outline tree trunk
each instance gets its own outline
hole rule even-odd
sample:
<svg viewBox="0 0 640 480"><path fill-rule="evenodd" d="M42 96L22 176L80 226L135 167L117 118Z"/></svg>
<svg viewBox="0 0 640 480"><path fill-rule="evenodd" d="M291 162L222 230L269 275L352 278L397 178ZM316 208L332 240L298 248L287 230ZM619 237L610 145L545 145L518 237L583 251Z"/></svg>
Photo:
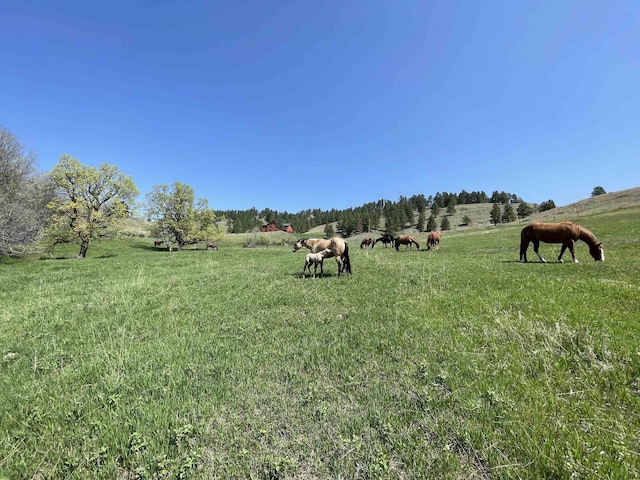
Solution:
<svg viewBox="0 0 640 480"><path fill-rule="evenodd" d="M81 258L85 258L88 248L89 244L89 240L83 239L81 242L81 244L79 256Z"/></svg>

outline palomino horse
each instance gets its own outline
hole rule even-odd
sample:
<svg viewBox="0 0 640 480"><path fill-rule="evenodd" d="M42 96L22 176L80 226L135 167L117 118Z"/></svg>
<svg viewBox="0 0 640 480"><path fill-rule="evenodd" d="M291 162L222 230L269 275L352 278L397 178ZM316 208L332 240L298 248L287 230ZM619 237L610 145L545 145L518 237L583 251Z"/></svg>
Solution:
<svg viewBox="0 0 640 480"><path fill-rule="evenodd" d="M326 249L316 253L308 253L305 258L305 264L303 268L302 277L305 278L305 271L308 269L310 276L311 274L311 266L313 263L314 267L313 278L316 278L317 268L320 264L320 276L323 277L323 262L325 258L329 258L333 255L330 249Z"/></svg>
<svg viewBox="0 0 640 480"><path fill-rule="evenodd" d="M388 234L384 234L383 236L375 240L374 244L380 242L382 242L385 248L389 245L393 246L394 241L394 237L392 235Z"/></svg>
<svg viewBox="0 0 640 480"><path fill-rule="evenodd" d="M410 250L412 247L412 243L416 245L418 250L420 249L420 245L419 244L415 239L415 238L410 235L402 235L404 236L400 236L396 237L395 242L395 247L398 252L399 250L399 246L401 245L405 245L405 250L407 249L407 245L408 246Z"/></svg>
<svg viewBox="0 0 640 480"><path fill-rule="evenodd" d="M540 241L547 243L562 243L562 247L558 260L562 264L562 257L567 247L572 255L573 261L577 263L574 252L574 242L580 239L588 245L591 256L597 261L605 261L604 248L603 246L590 231L583 227L570 222L552 223L535 223L529 224L521 230L520 257L520 262L527 262L526 253L530 242L533 242L534 250L541 262L546 263L546 261L539 252L539 245Z"/></svg>
<svg viewBox="0 0 640 480"><path fill-rule="evenodd" d="M433 232L429 233L427 240L427 250L436 249L440 246L439 245L441 238L441 232L439 231L435 231L437 232Z"/></svg>
<svg viewBox="0 0 640 480"><path fill-rule="evenodd" d="M367 246L369 246L372 248L374 247L375 243L373 239L374 238L364 238L361 243L360 247L361 249Z"/></svg>
<svg viewBox="0 0 640 480"><path fill-rule="evenodd" d="M313 253L318 253L328 248L332 254L327 257L334 256L338 265L338 276L342 275L345 271L351 275L351 268L348 247L348 243L341 238L337 237L333 237L329 239L319 239L315 238L305 239L298 239L293 246L293 253L304 247L309 249Z"/></svg>

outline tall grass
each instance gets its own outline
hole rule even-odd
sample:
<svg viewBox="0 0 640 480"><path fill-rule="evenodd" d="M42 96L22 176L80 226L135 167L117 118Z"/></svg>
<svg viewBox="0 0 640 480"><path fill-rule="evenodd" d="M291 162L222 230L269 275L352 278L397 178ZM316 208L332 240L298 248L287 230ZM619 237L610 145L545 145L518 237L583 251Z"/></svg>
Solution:
<svg viewBox="0 0 640 480"><path fill-rule="evenodd" d="M639 350L640 210L635 208L580 219L607 246L607 262L592 262L584 243L576 245L580 264L518 264L519 226L446 234L437 252L384 249L362 250L351 244L353 276L337 277L335 262L326 260L324 279L300 279L305 255L277 246L249 249L226 243L217 251L191 250L174 253L152 249L150 240L93 244L86 260L64 259L76 252L56 251L57 259L0 262L0 408L0 478L627 478L640 476L640 355ZM559 246L541 244L546 258L557 257Z"/></svg>

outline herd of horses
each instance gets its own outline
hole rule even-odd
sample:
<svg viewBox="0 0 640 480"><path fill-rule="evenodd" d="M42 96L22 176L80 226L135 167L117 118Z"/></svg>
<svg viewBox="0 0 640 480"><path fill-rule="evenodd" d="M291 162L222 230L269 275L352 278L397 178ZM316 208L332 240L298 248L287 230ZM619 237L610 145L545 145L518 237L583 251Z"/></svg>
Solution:
<svg viewBox="0 0 640 480"><path fill-rule="evenodd" d="M547 223L533 222L521 229L520 254L520 262L526 263L529 244L533 242L533 249L541 263L547 263L539 251L540 242L562 245L558 258L558 262L562 263L562 257L566 250L570 251L573 262L577 263L574 246L579 239L588 245L590 254L595 261L605 261L604 245L596 239L594 234L584 227L570 222ZM348 273L352 274L348 243L340 237L333 237L328 239L310 238L305 239L301 238L297 239L293 247L293 253L305 247L311 251L305 258L305 263L302 274L303 279L307 270L311 276L311 265L314 266L313 277L316 277L318 265L322 277L324 259L334 257L338 267L338 276ZM363 239L360 245L361 249L367 247L374 248L375 244L382 242L385 248L390 246L399 251L400 246L404 245L406 249L411 250L413 245L420 249L420 243L411 235L402 235L395 237L385 233L379 239L367 238ZM430 232L427 238L427 250L438 249L441 238L441 231ZM206 249L218 250L217 242L207 242ZM158 240L153 243L155 247L162 245L163 241Z"/></svg>

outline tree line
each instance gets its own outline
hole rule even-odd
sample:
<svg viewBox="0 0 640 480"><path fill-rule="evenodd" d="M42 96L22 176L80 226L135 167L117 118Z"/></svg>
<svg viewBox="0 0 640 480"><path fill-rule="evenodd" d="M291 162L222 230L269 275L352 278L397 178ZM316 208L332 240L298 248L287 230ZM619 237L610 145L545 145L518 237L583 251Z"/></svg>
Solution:
<svg viewBox="0 0 640 480"><path fill-rule="evenodd" d="M79 244L79 257L85 257L92 240L117 237L123 230L123 220L131 216L139 191L130 177L120 172L116 166L105 164L95 167L86 166L70 155L63 155L50 173L37 172L34 154L26 150L12 133L0 126L0 257L24 255L50 249L61 243ZM169 245L174 243L179 250L185 245L222 238L224 232L241 233L257 231L263 222L274 221L281 225L289 223L298 233L325 224L324 235L331 236L339 233L346 237L359 233L380 229L384 221L384 232L394 234L399 230L414 225L421 231L445 230L449 228L448 217L444 215L439 226L435 222L442 208L449 215L455 213L456 204L493 203L491 222L495 224L508 222L532 214L534 209L515 194L496 190L489 196L484 191L439 192L428 197L422 194L407 197L401 196L398 201L383 199L354 208L339 210L306 209L295 214L268 209L216 210L210 208L206 199L197 198L189 185L176 182L172 185L156 185L146 196L145 213L151 224L152 234ZM556 207L552 199L537 206L540 212ZM591 196L605 194L604 189L598 185ZM517 211L513 211L513 203L519 203ZM220 228L221 221L226 222L226 228Z"/></svg>

